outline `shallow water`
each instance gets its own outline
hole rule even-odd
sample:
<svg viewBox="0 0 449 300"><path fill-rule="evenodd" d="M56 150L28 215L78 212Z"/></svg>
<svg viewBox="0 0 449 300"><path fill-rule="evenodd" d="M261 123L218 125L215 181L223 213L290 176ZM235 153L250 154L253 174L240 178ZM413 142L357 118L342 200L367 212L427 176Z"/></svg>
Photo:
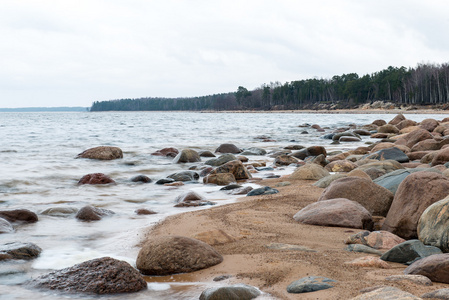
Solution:
<svg viewBox="0 0 449 300"><path fill-rule="evenodd" d="M200 184L187 184L178 188L149 184L133 183L129 179L140 174L147 175L155 181L170 174L190 167L196 164L172 164L171 159L150 155L155 151L165 147L188 148L214 151L221 143L232 143L241 148L258 147L274 151L292 144L309 145L324 145L328 151L335 149L353 149L365 142L336 145L330 145L331 141L320 138L323 134L309 128L297 127L305 123L330 127L327 131L353 123L360 125L370 123L376 119L390 120L394 115L314 114L282 113L202 113L170 112L116 112L96 113L83 112L79 113L0 113L0 210L23 208L36 212L39 216L38 223L18 226L13 234L0 234L0 244L12 241L33 242L44 250L39 258L30 262L0 262L0 299L30 299L36 293L19 287L21 283L32 277L51 270L64 268L96 257L109 256L125 260L134 265L139 248L135 246L141 239L143 230L169 215L190 210L208 208L173 208L175 196L189 190L193 190L220 204L230 203L236 198L219 191L220 187ZM198 297L204 285L187 282L171 282L167 283L152 283L148 291L128 296L133 299L189 299ZM41 215L45 209L55 207L80 208L88 204L112 210L116 214L97 222L81 222L76 220L73 213L64 217ZM77 154L89 148L102 145L119 146L124 152L124 159L109 161L100 161L75 158ZM105 173L115 180L118 185L94 186L78 186L77 182L83 175L97 172ZM444 119L445 115L408 115L410 119L418 121L428 118ZM137 208L146 208L158 211L156 215L135 215ZM272 161L267 157L249 156L251 161ZM51 299L68 298L50 293L40 296ZM290 173L292 169L287 168L275 172L282 174ZM263 137L269 138L273 142L263 142ZM78 296L84 300L90 297ZM254 176L264 176L262 172ZM302 134L305 129L309 134Z"/></svg>

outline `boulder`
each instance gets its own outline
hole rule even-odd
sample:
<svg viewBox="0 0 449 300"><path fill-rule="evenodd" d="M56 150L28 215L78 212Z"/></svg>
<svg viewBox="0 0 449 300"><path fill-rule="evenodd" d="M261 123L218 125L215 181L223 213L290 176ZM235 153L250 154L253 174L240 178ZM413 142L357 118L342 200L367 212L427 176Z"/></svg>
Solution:
<svg viewBox="0 0 449 300"><path fill-rule="evenodd" d="M240 155L252 155L257 156L266 155L267 153L265 149L254 147L253 147L245 149L242 153L241 151Z"/></svg>
<svg viewBox="0 0 449 300"><path fill-rule="evenodd" d="M331 285L337 281L324 277L320 276L308 276L295 281L289 284L287 288L287 293L304 293L317 291L332 288L335 286Z"/></svg>
<svg viewBox="0 0 449 300"><path fill-rule="evenodd" d="M169 148L164 148L156 151L156 152L151 153L151 155L158 156L176 157L176 156L179 152L179 150L175 148L171 147L167 147Z"/></svg>
<svg viewBox="0 0 449 300"><path fill-rule="evenodd" d="M153 237L147 240L139 252L136 263L138 269L145 275L168 275L180 273L186 273L210 267L223 262L223 257L214 249L210 245L195 239L179 236L163 236L161 237Z"/></svg>
<svg viewBox="0 0 449 300"><path fill-rule="evenodd" d="M42 251L42 249L36 245L32 243L11 242L6 244L0 245L0 262L2 259L30 260L38 257Z"/></svg>
<svg viewBox="0 0 449 300"><path fill-rule="evenodd" d="M317 164L311 163L310 163L303 166L296 168L294 172L288 177L291 179L312 180L318 180L326 176L330 175L330 173L321 166Z"/></svg>
<svg viewBox="0 0 449 300"><path fill-rule="evenodd" d="M179 152L173 160L173 163L181 163L200 162L201 160L199 153L192 149L184 149L180 152Z"/></svg>
<svg viewBox="0 0 449 300"><path fill-rule="evenodd" d="M365 178L369 180L372 180L370 176L365 172L359 169L354 169L354 170L346 174L347 176L354 177L358 177Z"/></svg>
<svg viewBox="0 0 449 300"><path fill-rule="evenodd" d="M398 113L400 114L396 115L393 119L388 122L388 124L396 125L405 120L406 120L406 118L402 113ZM380 124L379 126L381 126Z"/></svg>
<svg viewBox="0 0 449 300"><path fill-rule="evenodd" d="M309 204L294 215L293 218L299 222L312 225L344 227L366 229L371 230L373 227L373 222L370 213L361 205L357 202L342 198L325 200Z"/></svg>
<svg viewBox="0 0 449 300"><path fill-rule="evenodd" d="M402 169L391 172L381 176L373 180L375 183L387 189L393 193L394 194L395 194L399 186L406 177L413 173L423 171L427 171L431 172L440 173L436 170L433 170L429 168L417 168L413 169Z"/></svg>
<svg viewBox="0 0 449 300"><path fill-rule="evenodd" d="M449 299L449 288L442 288L444 289L440 289L426 293L422 295L421 294L421 298L426 299Z"/></svg>
<svg viewBox="0 0 449 300"><path fill-rule="evenodd" d="M51 272L43 275L31 280L28 285L35 288L53 290L57 290L67 293L83 293L104 295L105 294L113 294L137 292L147 288L147 284L143 277L130 265L126 262L107 257L90 260L71 267Z"/></svg>
<svg viewBox="0 0 449 300"><path fill-rule="evenodd" d="M238 147L233 144L232 144L226 143L228 144L222 144L214 151L217 153L230 153L237 154L242 152Z"/></svg>
<svg viewBox="0 0 449 300"><path fill-rule="evenodd" d="M417 238L417 227L419 219L424 210L432 204L442 199L449 194L449 179L442 175L434 172L422 171L408 175L399 186L395 195L390 209L382 226L382 230L389 231L405 239Z"/></svg>
<svg viewBox="0 0 449 300"><path fill-rule="evenodd" d="M364 257L360 257L356 259L349 262L345 262L345 264L358 267L368 267L375 268L388 269L392 267L386 262L382 260L378 257L370 256L366 256Z"/></svg>
<svg viewBox="0 0 449 300"><path fill-rule="evenodd" d="M168 184L175 183L175 180L171 178L163 178L158 180L154 183L157 184L161 185L165 184Z"/></svg>
<svg viewBox="0 0 449 300"><path fill-rule="evenodd" d="M78 181L78 185L91 184L93 185L98 184L115 184L115 181L108 176L102 173L92 173L90 174L85 175Z"/></svg>
<svg viewBox="0 0 449 300"><path fill-rule="evenodd" d="M363 139L357 137L345 136L341 136L339 140L337 141L342 142L359 142Z"/></svg>
<svg viewBox="0 0 449 300"><path fill-rule="evenodd" d="M343 249L349 252L355 252L364 253L373 254L381 256L384 253L381 251L368 246L360 244L349 244Z"/></svg>
<svg viewBox="0 0 449 300"><path fill-rule="evenodd" d="M422 275L427 277L434 282L449 283L449 253L445 253L443 254L437 254L425 257L415 262L408 267L404 270L404 274L418 275Z"/></svg>
<svg viewBox="0 0 449 300"><path fill-rule="evenodd" d="M357 164L359 164L358 170L366 171L367 170L371 168L378 169L381 173L385 174L399 169L404 169L404 167L398 162L394 160L375 161L367 160L362 160L357 162ZM363 163L366 161L368 163Z"/></svg>
<svg viewBox="0 0 449 300"><path fill-rule="evenodd" d="M204 163L207 165L214 166L220 166L228 162L235 160L237 160L237 157L234 155L230 153L225 154L221 155L217 158L208 160Z"/></svg>
<svg viewBox="0 0 449 300"><path fill-rule="evenodd" d="M199 156L202 157L215 157L217 156L210 151L208 150L201 150L199 151L198 152Z"/></svg>
<svg viewBox="0 0 449 300"><path fill-rule="evenodd" d="M379 216L385 216L389 209L394 196L391 192L367 179L358 177L346 177L333 181L323 192L317 201L339 198L344 198L355 201L365 207L372 215Z"/></svg>
<svg viewBox="0 0 449 300"><path fill-rule="evenodd" d="M346 174L342 174L336 173L338 174L331 174L327 176L322 178L313 184L315 186L322 188L327 188L332 182L336 180L347 176Z"/></svg>
<svg viewBox="0 0 449 300"><path fill-rule="evenodd" d="M397 134L399 133L399 129L394 125L390 124L385 124L387 125L380 126L378 129L378 133L390 133Z"/></svg>
<svg viewBox="0 0 449 300"><path fill-rule="evenodd" d="M420 122L419 125L422 128L430 132L434 131L434 129L438 127L439 123L437 120L428 118Z"/></svg>
<svg viewBox="0 0 449 300"><path fill-rule="evenodd" d="M156 214L158 213L152 210L143 208L138 208L140 209L136 209L135 212L138 215L149 215Z"/></svg>
<svg viewBox="0 0 449 300"><path fill-rule="evenodd" d="M386 121L381 119L378 119L374 121L370 124L372 124L378 126L382 126L386 124Z"/></svg>
<svg viewBox="0 0 449 300"><path fill-rule="evenodd" d="M231 173L218 173L216 174L212 174L207 176L203 178L203 183L206 184L226 185L236 182L236 180L233 174Z"/></svg>
<svg viewBox="0 0 449 300"><path fill-rule="evenodd" d="M246 196L256 196L265 195L276 194L280 192L276 189L272 188L268 186L263 187L254 189L253 189L249 192L248 193Z"/></svg>
<svg viewBox="0 0 449 300"><path fill-rule="evenodd" d="M431 151L439 150L441 147L441 142L434 139L427 139L417 143L411 148L411 152Z"/></svg>
<svg viewBox="0 0 449 300"><path fill-rule="evenodd" d="M428 131L424 129L420 128L422 129L417 129L409 133L404 137L406 140L406 146L410 148L410 149L417 143L423 140L429 139L433 139L433 138L432 134Z"/></svg>
<svg viewBox="0 0 449 300"><path fill-rule="evenodd" d="M325 166L325 169L329 171L330 172L349 172L357 168L359 166L354 163L348 160L337 160L332 162L331 162Z"/></svg>
<svg viewBox="0 0 449 300"><path fill-rule="evenodd" d="M91 159L106 160L110 160L123 158L123 153L121 149L117 147L103 146L98 146L100 147L96 147L88 149L79 154L78 154L76 158L86 158Z"/></svg>
<svg viewBox="0 0 449 300"><path fill-rule="evenodd" d="M408 127L415 126L418 124L414 121L407 119L402 121L397 124L396 123L396 127L400 130L401 130Z"/></svg>
<svg viewBox="0 0 449 300"><path fill-rule="evenodd" d="M9 233L14 232L14 228L13 228L12 224L3 218L0 217L0 234L3 233Z"/></svg>
<svg viewBox="0 0 449 300"><path fill-rule="evenodd" d="M242 187L231 190L230 189L227 193L231 195L247 195L253 188L250 186L242 186Z"/></svg>
<svg viewBox="0 0 449 300"><path fill-rule="evenodd" d="M292 156L286 155L280 155L275 158L274 163L277 166L283 166L293 164L300 162L300 160Z"/></svg>
<svg viewBox="0 0 449 300"><path fill-rule="evenodd" d="M237 284L229 286L221 287L209 288L202 292L199 299L202 300L219 300L221 299L226 300L249 300L257 298L262 293L257 288L244 284Z"/></svg>
<svg viewBox="0 0 449 300"><path fill-rule="evenodd" d="M0 213L0 218L2 218L6 220L11 223L34 223L38 221L38 216L33 212L27 209L16 209L12 210L1 210Z"/></svg>
<svg viewBox="0 0 449 300"><path fill-rule="evenodd" d="M413 283L414 284L425 286L429 286L433 285L431 280L427 277L422 275L393 275L386 277L385 280L393 282L404 282L404 281Z"/></svg>
<svg viewBox="0 0 449 300"><path fill-rule="evenodd" d="M376 287L350 300L381 300L379 299L387 300L391 299L392 300L418 300L422 298L417 297L410 293L403 291L398 288L389 286L383 286L379 287Z"/></svg>
<svg viewBox="0 0 449 300"><path fill-rule="evenodd" d="M366 156L366 158L373 159L382 160L380 161L389 160L393 160L401 163L408 162L409 162L409 157L401 150L396 147L392 147L392 148L383 149L373 153Z"/></svg>
<svg viewBox="0 0 449 300"><path fill-rule="evenodd" d="M438 254L442 253L440 249L435 247L429 246L424 245L421 241L417 240L409 240L395 246L383 254L380 258L386 261L395 262L409 265L415 261L431 255Z"/></svg>
<svg viewBox="0 0 449 300"><path fill-rule="evenodd" d="M78 208L74 207L66 206L61 207L59 206L57 207L52 207L48 208L41 212L42 215L46 215L58 217L67 217L71 215L75 214L78 212Z"/></svg>
<svg viewBox="0 0 449 300"><path fill-rule="evenodd" d="M367 231L363 231L356 234L352 235L345 240L345 244L358 244L365 245L371 247L375 249L388 250L399 244L405 242L405 240L387 231L372 231L374 232Z"/></svg>
<svg viewBox="0 0 449 300"><path fill-rule="evenodd" d="M109 216L115 213L113 211L102 208L95 207L88 205L83 207L78 211L78 212L75 217L80 220L85 221L95 221L100 220L105 216Z"/></svg>
<svg viewBox="0 0 449 300"><path fill-rule="evenodd" d="M200 177L198 173L194 171L188 170L183 171L177 172L170 175L166 177L172 179L175 181L180 181L184 182L193 181L197 181L199 178ZM171 182L167 182L165 183L169 183Z"/></svg>
<svg viewBox="0 0 449 300"><path fill-rule="evenodd" d="M341 141L343 137L352 138L354 138L360 141L361 139L361 137L357 134L351 131L347 131L343 132L337 133L332 136L332 140L335 141Z"/></svg>
<svg viewBox="0 0 449 300"><path fill-rule="evenodd" d="M448 211L449 205L449 197L445 197L445 198L430 205L421 215L418 223L417 230L418 237L424 244L434 246L440 248L444 252L449 252L449 215Z"/></svg>
<svg viewBox="0 0 449 300"><path fill-rule="evenodd" d="M218 167L211 171L210 175L216 174L219 173L232 173L237 181L238 180L248 179L252 177L251 175L243 164L240 160L235 160L226 163Z"/></svg>
<svg viewBox="0 0 449 300"><path fill-rule="evenodd" d="M147 183L151 183L152 181L148 176L144 175L138 175L132 178L131 179L132 182L138 182Z"/></svg>
<svg viewBox="0 0 449 300"><path fill-rule="evenodd" d="M436 152L431 162L431 165L434 166L442 164L443 165L447 162L449 161L449 146L448 148L444 148Z"/></svg>
<svg viewBox="0 0 449 300"><path fill-rule="evenodd" d="M205 198L197 193L193 191L189 191L187 192L177 196L175 200L176 203L187 202L203 200L205 200Z"/></svg>
<svg viewBox="0 0 449 300"><path fill-rule="evenodd" d="M424 156L434 151L414 151L416 152L411 152L407 153L407 155L411 161L417 160L421 160Z"/></svg>

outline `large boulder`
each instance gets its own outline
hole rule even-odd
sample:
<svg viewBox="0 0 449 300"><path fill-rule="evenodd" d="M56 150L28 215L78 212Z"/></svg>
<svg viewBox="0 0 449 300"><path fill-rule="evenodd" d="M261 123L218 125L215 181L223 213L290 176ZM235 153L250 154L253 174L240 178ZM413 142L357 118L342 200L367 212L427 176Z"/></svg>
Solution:
<svg viewBox="0 0 449 300"><path fill-rule="evenodd" d="M387 125L380 126L378 129L378 133L391 133L395 134L399 133L399 129L394 125L390 124L385 124Z"/></svg>
<svg viewBox="0 0 449 300"><path fill-rule="evenodd" d="M406 142L406 146L410 148L410 149L417 143L423 140L429 139L433 139L433 135L428 131L424 129L418 129L409 133L405 136Z"/></svg>
<svg viewBox="0 0 449 300"><path fill-rule="evenodd" d="M354 201L342 198L320 201L310 204L299 211L293 217L296 221L307 224L323 226L330 226L354 228L366 229L371 230L373 227L373 223L371 215L362 205Z"/></svg>
<svg viewBox="0 0 449 300"><path fill-rule="evenodd" d="M430 132L434 131L434 129L438 127L439 123L437 120L428 118L420 122L419 125L422 128Z"/></svg>
<svg viewBox="0 0 449 300"><path fill-rule="evenodd" d="M444 148L436 152L431 162L431 165L434 166L442 164L444 164L449 161L449 147L445 148Z"/></svg>
<svg viewBox="0 0 449 300"><path fill-rule="evenodd" d="M418 275L422 275L427 277L434 282L449 283L449 253L440 254L432 255L417 261L412 264L404 270L404 274Z"/></svg>
<svg viewBox="0 0 449 300"><path fill-rule="evenodd" d="M16 209L12 210L1 210L0 213L0 218L2 218L6 220L11 223L34 223L38 221L38 216L33 212L27 209Z"/></svg>
<svg viewBox="0 0 449 300"><path fill-rule="evenodd" d="M230 153L237 154L243 152L238 147L233 144L227 143L223 144L222 144L214 151L217 153Z"/></svg>
<svg viewBox="0 0 449 300"><path fill-rule="evenodd" d="M382 228L406 239L417 238L417 227L419 219L425 209L434 203L446 197L449 193L449 179L439 173L423 171L411 174L405 178L399 186L395 195L393 202L384 222Z"/></svg>
<svg viewBox="0 0 449 300"><path fill-rule="evenodd" d="M433 151L438 150L441 148L441 141L438 141L434 139L427 139L417 143L411 148L411 152L429 151Z"/></svg>
<svg viewBox="0 0 449 300"><path fill-rule="evenodd" d="M216 174L211 174L203 178L203 183L208 184L224 185L225 186L236 182L236 180L233 174L231 173L218 173Z"/></svg>
<svg viewBox="0 0 449 300"><path fill-rule="evenodd" d="M366 156L366 158L373 159L382 160L394 160L401 163L408 162L409 162L409 158L403 151L396 147L392 147L392 148L383 149L375 152Z"/></svg>
<svg viewBox="0 0 449 300"><path fill-rule="evenodd" d="M335 174L331 174L318 180L318 181L313 184L315 186L322 188L326 188L334 181L341 178L348 176L347 174L337 173Z"/></svg>
<svg viewBox="0 0 449 300"><path fill-rule="evenodd" d="M152 153L151 154L151 155L158 156L175 157L179 152L179 150L175 148L171 147L167 147L156 151Z"/></svg>
<svg viewBox="0 0 449 300"><path fill-rule="evenodd" d="M395 262L409 265L415 261L431 255L438 254L442 253L440 249L432 246L428 246L424 245L421 241L417 240L409 240L395 246L383 254L380 258L386 261Z"/></svg>
<svg viewBox="0 0 449 300"><path fill-rule="evenodd" d="M39 256L42 251L42 249L36 245L32 243L11 242L6 244L0 245L0 261L7 259L28 260L33 259Z"/></svg>
<svg viewBox="0 0 449 300"><path fill-rule="evenodd" d="M326 176L330 175L330 173L323 167L317 164L311 163L310 163L303 166L296 168L294 172L288 177L291 179L312 180L318 180Z"/></svg>
<svg viewBox="0 0 449 300"><path fill-rule="evenodd" d="M164 236L151 238L144 244L139 253L137 258L136 265L140 272L146 275L166 275L191 272L213 266L222 262L223 258L217 251L207 244L198 240L186 237L178 236Z"/></svg>
<svg viewBox="0 0 449 300"><path fill-rule="evenodd" d="M85 175L78 181L78 185L90 184L94 185L99 184L115 184L115 181L108 176L102 173L92 173L90 174Z"/></svg>
<svg viewBox="0 0 449 300"><path fill-rule="evenodd" d="M325 189L317 201L339 198L344 198L358 202L368 210L372 215L379 216L386 216L394 196L391 192L367 179L359 177L346 177L334 181Z"/></svg>
<svg viewBox="0 0 449 300"><path fill-rule="evenodd" d="M277 166L282 166L299 163L301 161L295 157L287 155L280 155L275 158L274 163Z"/></svg>
<svg viewBox="0 0 449 300"><path fill-rule="evenodd" d="M402 169L391 172L384 175L373 180L375 183L383 187L384 187L390 191L394 194L395 194L399 186L406 177L411 174L416 172L423 171L427 171L431 172L440 173L439 171L433 169L427 168L417 168L413 169Z"/></svg>
<svg viewBox="0 0 449 300"><path fill-rule="evenodd" d="M197 151L196 151L192 149L184 149L180 152L179 152L173 160L173 163L182 163L199 162L202 160L201 159Z"/></svg>
<svg viewBox="0 0 449 300"><path fill-rule="evenodd" d="M330 172L349 172L357 168L358 166L354 163L348 160L337 160L332 162L331 162L325 166L325 169L329 171Z"/></svg>
<svg viewBox="0 0 449 300"><path fill-rule="evenodd" d="M88 149L79 154L78 154L76 158L86 158L91 159L106 160L110 160L123 158L123 153L121 149L117 147L105 146L98 146L100 147L96 147Z"/></svg>
<svg viewBox="0 0 449 300"><path fill-rule="evenodd" d="M147 288L147 284L143 277L139 272L126 262L107 257L103 257L87 261L65 269L54 271L31 280L28 285L32 287L42 289L57 290L68 293L109 294L128 293L140 291Z"/></svg>
<svg viewBox="0 0 449 300"><path fill-rule="evenodd" d="M401 113L400 113L396 115L393 119L388 122L388 124L396 125L405 120L406 120L406 117ZM380 124L379 126L381 126Z"/></svg>
<svg viewBox="0 0 449 300"><path fill-rule="evenodd" d="M403 169L405 168L398 162L394 160L375 161L367 160L361 160L356 162L359 164L358 170L361 170L366 172L369 174L367 171L369 169L375 169L379 171L382 175L396 170ZM368 163L363 163L366 162Z"/></svg>
<svg viewBox="0 0 449 300"><path fill-rule="evenodd" d="M219 299L228 300L249 300L257 298L261 293L257 288L244 284L235 284L235 285L213 288L209 288L202 292L199 299L202 300L221 300Z"/></svg>
<svg viewBox="0 0 449 300"><path fill-rule="evenodd" d="M248 179L252 177L251 175L243 164L240 160L235 160L226 163L218 167L211 171L209 175L213 175L219 173L232 173L237 181L238 180Z"/></svg>
<svg viewBox="0 0 449 300"><path fill-rule="evenodd" d="M418 223L417 230L418 237L424 244L434 246L440 248L444 252L449 252L449 215L448 211L449 205L449 197L445 197L445 198L429 206L422 214L420 218Z"/></svg>

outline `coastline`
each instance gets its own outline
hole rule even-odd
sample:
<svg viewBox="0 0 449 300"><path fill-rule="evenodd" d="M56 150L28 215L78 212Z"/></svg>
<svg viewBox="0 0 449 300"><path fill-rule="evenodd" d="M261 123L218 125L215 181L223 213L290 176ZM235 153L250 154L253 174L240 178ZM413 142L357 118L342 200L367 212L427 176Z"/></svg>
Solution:
<svg viewBox="0 0 449 300"><path fill-rule="evenodd" d="M204 210L183 213L169 217L147 230L146 236L178 235L197 238L209 243L224 257L224 261L216 266L191 273L162 277L148 277L148 282L189 282L197 286L190 286L190 292L199 295L206 286L220 286L238 283L244 283L255 286L276 299L340 299L349 299L358 295L362 289L387 284L416 295L448 286L444 284L435 283L431 286L424 286L405 281L385 283L385 276L400 275L407 266L390 262L391 269L385 269L350 266L344 263L369 254L344 251L344 238L363 230L348 228L305 225L294 221L293 215L301 209L316 200L324 189L311 185L316 181L290 180L287 175L277 179L267 179L260 182L261 185L267 185L279 189L280 193L271 195L239 198L237 202ZM305 276L324 276L338 281L334 288L300 295L287 293L286 288L290 283ZM234 240L217 243L217 239L205 233L221 230ZM232 275L229 279L214 283L213 278L222 275ZM289 181L292 185L281 187L275 186L282 181ZM297 249L284 249L286 245L294 245Z"/></svg>
<svg viewBox="0 0 449 300"><path fill-rule="evenodd" d="M449 110L433 109L429 108L427 109L421 108L416 110L396 109L347 109L325 110L269 110L261 111L250 110L228 111L200 111L200 113L285 113L308 114L393 114L391 115L401 114L449 114Z"/></svg>

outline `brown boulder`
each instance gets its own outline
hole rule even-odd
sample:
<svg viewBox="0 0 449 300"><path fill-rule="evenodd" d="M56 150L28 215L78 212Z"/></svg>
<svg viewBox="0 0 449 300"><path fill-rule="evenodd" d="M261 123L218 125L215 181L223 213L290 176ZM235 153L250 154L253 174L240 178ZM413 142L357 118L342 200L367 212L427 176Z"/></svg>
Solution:
<svg viewBox="0 0 449 300"><path fill-rule="evenodd" d="M417 129L409 133L404 137L407 141L406 146L410 148L410 149L417 143L423 140L429 139L433 139L433 138L432 134L428 131L424 129Z"/></svg>
<svg viewBox="0 0 449 300"><path fill-rule="evenodd" d="M157 156L161 156L176 157L176 156L179 152L179 150L175 148L171 147L167 147L169 148L164 148L152 153L151 155Z"/></svg>
<svg viewBox="0 0 449 300"><path fill-rule="evenodd" d="M180 152L179 152L173 160L173 163L183 163L196 162L200 162L201 160L199 153L192 149L184 149Z"/></svg>
<svg viewBox="0 0 449 300"><path fill-rule="evenodd" d="M218 173L216 174L211 174L203 178L203 183L206 184L226 185L237 182L233 174L231 173Z"/></svg>
<svg viewBox="0 0 449 300"><path fill-rule="evenodd" d="M322 146L309 146L311 147L307 147L307 151L309 152L310 156L319 156L321 154L325 156L327 156L327 154L326 149Z"/></svg>
<svg viewBox="0 0 449 300"><path fill-rule="evenodd" d="M78 181L78 185L91 184L108 184L110 183L115 184L115 181L108 176L102 173L92 173L90 174L85 175Z"/></svg>
<svg viewBox="0 0 449 300"><path fill-rule="evenodd" d="M358 166L354 163L350 161L346 160L338 160L330 163L325 166L326 167L324 168L330 172L349 172L357 168Z"/></svg>
<svg viewBox="0 0 449 300"><path fill-rule="evenodd" d="M436 152L431 162L432 167L433 166L441 164L444 164L449 161L449 148L445 148Z"/></svg>
<svg viewBox="0 0 449 300"><path fill-rule="evenodd" d="M290 179L311 180L318 180L331 174L323 167L317 164L311 163L310 163L303 166L296 168L294 172L289 176Z"/></svg>
<svg viewBox="0 0 449 300"><path fill-rule="evenodd" d="M302 209L293 216L294 219L299 222L312 225L355 228L372 229L373 225L371 214L361 205L357 202L342 198L325 200L310 204Z"/></svg>
<svg viewBox="0 0 449 300"><path fill-rule="evenodd" d="M98 146L100 147L96 147L88 149L79 154L78 154L76 158L86 158L91 159L106 160L110 160L123 158L123 153L121 149L117 147L103 146Z"/></svg>
<svg viewBox="0 0 449 300"><path fill-rule="evenodd" d="M283 166L293 164L300 162L300 160L292 156L286 155L280 155L275 158L274 163L277 166Z"/></svg>
<svg viewBox="0 0 449 300"><path fill-rule="evenodd" d="M346 177L333 181L323 192L317 201L339 198L344 198L355 201L364 206L373 216L385 216L389 209L394 196L390 191L378 185L367 179L358 177Z"/></svg>
<svg viewBox="0 0 449 300"><path fill-rule="evenodd" d="M405 154L409 157L410 161L417 160L421 160L423 157L433 151L416 151L414 152L410 152Z"/></svg>
<svg viewBox="0 0 449 300"><path fill-rule="evenodd" d="M382 226L382 230L389 231L403 238L408 239L416 238L418 221L424 210L432 204L446 197L449 193L449 179L440 174L433 172L420 171L408 175L400 184L395 195L393 202L385 220Z"/></svg>
<svg viewBox="0 0 449 300"><path fill-rule="evenodd" d="M409 266L404 270L404 274L418 275L422 275L427 277L434 282L449 283L449 253L442 254L435 254L418 260Z"/></svg>
<svg viewBox="0 0 449 300"><path fill-rule="evenodd" d="M382 260L378 257L372 256L364 256L366 257L361 257L356 259L349 262L345 262L345 264L358 267L368 267L375 268L388 269L392 267L387 263L388 262Z"/></svg>
<svg viewBox="0 0 449 300"><path fill-rule="evenodd" d="M186 273L210 267L223 262L223 257L209 245L201 241L187 237L177 236L164 236L151 238L145 243L139 253L136 261L136 265L140 272L146 275L167 275L181 273Z"/></svg>
<svg viewBox="0 0 449 300"><path fill-rule="evenodd" d="M140 291L147 288L147 283L138 271L126 262L107 257L103 257L87 261L65 269L54 271L31 280L28 285L35 288L53 290L58 290L62 292L71 293L108 294L128 293Z"/></svg>
<svg viewBox="0 0 449 300"><path fill-rule="evenodd" d="M416 126L417 123L414 121L407 119L402 121L397 124L396 123L396 127L400 130L401 130L408 127L415 126Z"/></svg>
<svg viewBox="0 0 449 300"><path fill-rule="evenodd" d="M378 128L378 133L390 133L397 134L399 133L399 129L395 126L391 124L387 124Z"/></svg>
<svg viewBox="0 0 449 300"><path fill-rule="evenodd" d="M217 153L228 153L237 154L243 152L238 147L233 144L222 144L214 151Z"/></svg>
<svg viewBox="0 0 449 300"><path fill-rule="evenodd" d="M399 113L399 114L395 116L392 120L387 123L389 124L396 125L405 120L406 120L406 118L403 114Z"/></svg>
<svg viewBox="0 0 449 300"><path fill-rule="evenodd" d="M379 126L383 126L383 125L387 124L385 120L379 119L372 122L372 124Z"/></svg>
<svg viewBox="0 0 449 300"><path fill-rule="evenodd" d="M346 244L361 244L375 249L384 250L388 250L399 244L405 242L405 240L396 235L393 234L387 231L372 231L374 232L366 231L362 231L349 237L345 241Z"/></svg>
<svg viewBox="0 0 449 300"><path fill-rule="evenodd" d="M25 223L34 223L38 221L38 216L33 212L29 210L25 209L16 209L12 210L4 210L0 211L0 218L2 218L12 223L16 222Z"/></svg>
<svg viewBox="0 0 449 300"><path fill-rule="evenodd" d="M445 197L445 198L430 205L422 214L419 219L417 230L418 237L424 244L440 248L444 252L449 252L449 215L448 211L449 207L449 197Z"/></svg>
<svg viewBox="0 0 449 300"><path fill-rule="evenodd" d="M420 127L430 132L434 131L434 130L439 124L439 122L437 120L433 119L426 119L422 121L419 124Z"/></svg>
<svg viewBox="0 0 449 300"><path fill-rule="evenodd" d="M228 162L216 168L209 173L209 176L212 175L220 173L232 173L237 181L238 180L248 179L252 177L250 173L249 173L247 169L240 160L234 160L229 162Z"/></svg>
<svg viewBox="0 0 449 300"><path fill-rule="evenodd" d="M94 221L101 220L103 216L109 216L115 213L113 211L101 208L94 207L89 205L86 206L82 207L78 212L75 217L80 220L85 221Z"/></svg>

